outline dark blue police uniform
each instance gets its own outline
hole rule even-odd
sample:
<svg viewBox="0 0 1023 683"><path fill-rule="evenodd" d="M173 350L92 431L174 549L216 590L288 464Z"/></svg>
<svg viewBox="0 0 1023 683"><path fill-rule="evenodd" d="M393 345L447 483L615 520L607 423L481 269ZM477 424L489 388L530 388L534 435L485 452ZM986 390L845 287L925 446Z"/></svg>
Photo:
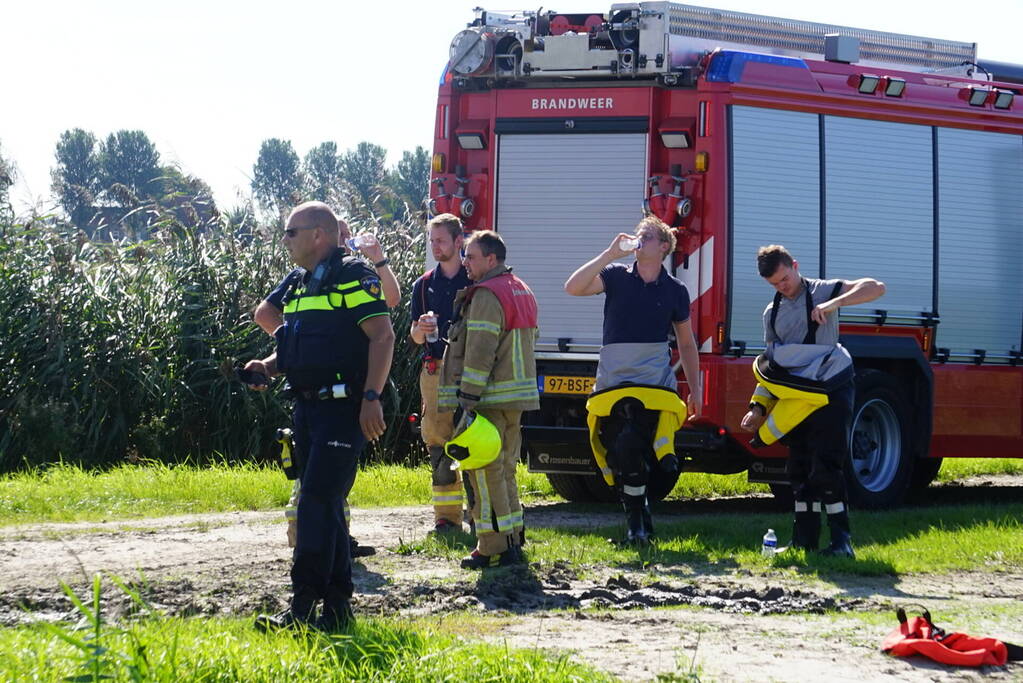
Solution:
<svg viewBox="0 0 1023 683"><path fill-rule="evenodd" d="M366 442L359 423L362 392L367 375L369 339L358 325L371 317L388 314L378 277L367 265L337 249L327 261L328 267L316 292L310 273L298 269L284 280L291 283L280 300L283 306L284 324L274 333L277 340L277 365L295 391L294 433L296 453L304 462L297 516L297 536L291 573L294 594L291 611L298 616L309 616L319 600L325 600L325 608L347 601L353 593L349 534L342 507L354 481L358 457ZM318 389L340 383L347 385L347 399L320 400L315 396Z"/></svg>

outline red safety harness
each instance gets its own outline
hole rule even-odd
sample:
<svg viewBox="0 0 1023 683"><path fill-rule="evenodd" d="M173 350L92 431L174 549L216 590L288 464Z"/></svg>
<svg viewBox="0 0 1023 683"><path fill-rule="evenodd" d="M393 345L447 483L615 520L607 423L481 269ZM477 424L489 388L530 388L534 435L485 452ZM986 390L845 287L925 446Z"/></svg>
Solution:
<svg viewBox="0 0 1023 683"><path fill-rule="evenodd" d="M906 657L919 654L941 663L958 666L1004 666L1007 661L1023 660L1023 647L984 637L980 638L957 632L949 633L933 624L929 611L923 608L919 617L908 618L904 608L900 607L896 613L900 624L882 641L882 651L892 655Z"/></svg>

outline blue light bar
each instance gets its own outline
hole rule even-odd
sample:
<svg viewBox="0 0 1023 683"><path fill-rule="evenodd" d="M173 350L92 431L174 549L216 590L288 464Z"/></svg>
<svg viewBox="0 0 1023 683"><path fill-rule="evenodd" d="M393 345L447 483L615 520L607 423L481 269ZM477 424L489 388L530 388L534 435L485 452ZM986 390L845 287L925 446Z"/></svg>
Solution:
<svg viewBox="0 0 1023 683"><path fill-rule="evenodd" d="M741 82L744 69L747 63L762 63L808 70L807 64L801 59L792 57L722 50L716 53L712 59L706 77L706 81L736 83Z"/></svg>

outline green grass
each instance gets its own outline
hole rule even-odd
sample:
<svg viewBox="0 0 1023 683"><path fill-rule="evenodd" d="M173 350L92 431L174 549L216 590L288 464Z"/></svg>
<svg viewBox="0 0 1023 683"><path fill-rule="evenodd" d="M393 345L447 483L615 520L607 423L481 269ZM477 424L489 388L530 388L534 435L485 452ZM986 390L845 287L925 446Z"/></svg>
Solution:
<svg viewBox="0 0 1023 683"><path fill-rule="evenodd" d="M399 681L404 682L463 681L611 681L615 679L570 660L568 656L463 640L426 623L395 619L361 619L349 634L328 635L314 631L261 634L253 628L251 619L166 618L152 615L119 624L108 623L103 617L97 576L92 597L84 600L72 597L82 618L76 626L40 624L0 629L0 680L65 681L69 680L226 681ZM147 606L132 595L142 612Z"/></svg>
<svg viewBox="0 0 1023 683"><path fill-rule="evenodd" d="M270 510L285 506L293 486L276 467L251 464L202 466L156 464L138 466L124 464L105 471L89 471L73 465L59 464L0 477L0 525L43 522L93 521L149 517L178 514L250 510ZM430 505L430 471L425 464L417 469L395 465L377 465L360 470L349 502L355 507ZM555 497L546 476L527 473L520 466L519 481L525 503Z"/></svg>
<svg viewBox="0 0 1023 683"><path fill-rule="evenodd" d="M292 485L276 467L251 464L201 466L152 464L122 465L103 471L89 471L73 465L59 464L0 477L0 525L54 521L93 521L241 510L271 510L285 505ZM350 501L353 507L428 505L430 498L430 476L426 464L414 469L396 465L376 465L360 470ZM724 475L689 473L683 475L669 498L674 500L739 495L768 491L765 485L748 483L744 474ZM1023 474L1023 459L946 459L938 478L943 482L980 474ZM544 475L530 474L520 464L518 480L524 503L559 499Z"/></svg>
<svg viewBox="0 0 1023 683"><path fill-rule="evenodd" d="M1023 458L945 458L937 477L937 481L952 481L977 475L1023 474Z"/></svg>

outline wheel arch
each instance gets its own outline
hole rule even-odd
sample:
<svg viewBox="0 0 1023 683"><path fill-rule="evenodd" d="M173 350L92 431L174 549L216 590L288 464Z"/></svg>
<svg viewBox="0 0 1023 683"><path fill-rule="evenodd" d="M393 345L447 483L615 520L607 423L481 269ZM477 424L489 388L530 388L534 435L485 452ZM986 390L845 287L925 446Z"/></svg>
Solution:
<svg viewBox="0 0 1023 683"><path fill-rule="evenodd" d="M905 387L905 397L909 400L912 410L912 421L911 429L913 456L917 460L929 457L933 420L934 380L932 369L915 338L865 335L843 335L840 340L852 356L857 370L872 369L884 372L900 381Z"/></svg>

